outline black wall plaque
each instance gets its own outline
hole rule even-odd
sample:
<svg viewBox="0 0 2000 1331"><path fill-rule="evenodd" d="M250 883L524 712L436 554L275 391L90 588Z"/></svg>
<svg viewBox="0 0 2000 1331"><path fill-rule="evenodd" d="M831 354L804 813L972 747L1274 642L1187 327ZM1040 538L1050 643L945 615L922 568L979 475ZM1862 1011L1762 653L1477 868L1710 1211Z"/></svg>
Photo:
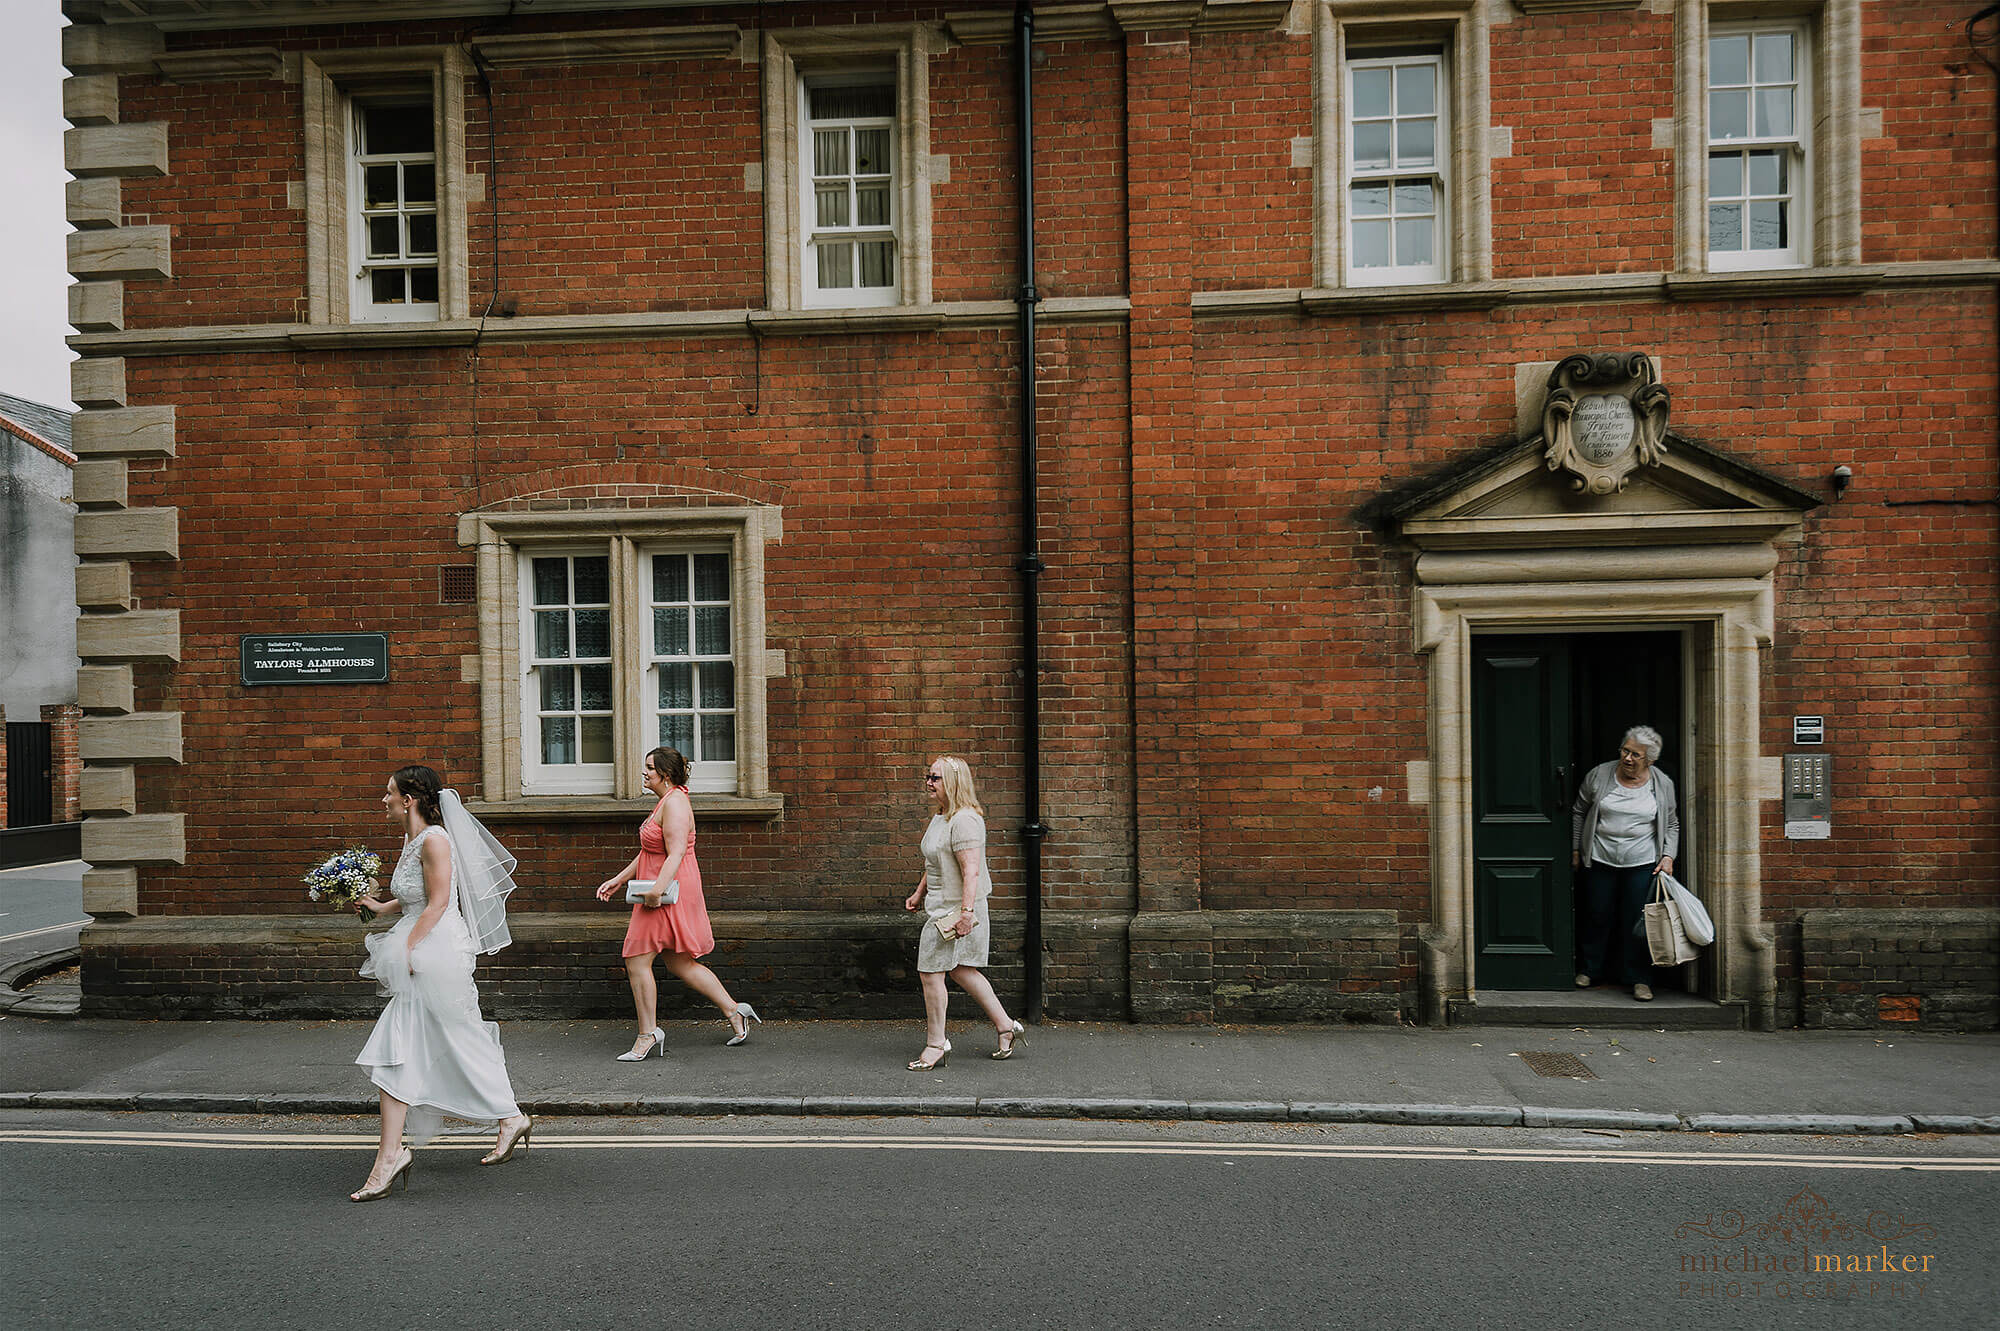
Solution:
<svg viewBox="0 0 2000 1331"><path fill-rule="evenodd" d="M387 634L374 633L335 633L331 634L243 635L240 639L240 678L245 686L285 684L356 683L386 682L389 678Z"/></svg>

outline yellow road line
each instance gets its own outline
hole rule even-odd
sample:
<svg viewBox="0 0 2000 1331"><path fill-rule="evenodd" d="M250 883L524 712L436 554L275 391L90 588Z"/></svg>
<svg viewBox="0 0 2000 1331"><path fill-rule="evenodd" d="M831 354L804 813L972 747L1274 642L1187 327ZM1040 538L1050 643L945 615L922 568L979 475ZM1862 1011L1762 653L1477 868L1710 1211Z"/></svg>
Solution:
<svg viewBox="0 0 2000 1331"><path fill-rule="evenodd" d="M1202 1142L1075 1141L969 1136L914 1137L840 1134L580 1135L536 1137L533 1147L558 1150L768 1150L959 1151L1011 1154L1253 1158L1482 1161L1516 1164L1637 1164L1847 1170L1913 1170L1929 1172L2000 1172L2000 1157L1947 1159L1884 1155L1826 1155L1748 1152L1697 1153L1656 1150L1513 1148ZM373 1134L92 1131L0 1129L0 1144L252 1151L354 1151L374 1147ZM484 1136L439 1138L433 1148L486 1151L491 1142Z"/></svg>

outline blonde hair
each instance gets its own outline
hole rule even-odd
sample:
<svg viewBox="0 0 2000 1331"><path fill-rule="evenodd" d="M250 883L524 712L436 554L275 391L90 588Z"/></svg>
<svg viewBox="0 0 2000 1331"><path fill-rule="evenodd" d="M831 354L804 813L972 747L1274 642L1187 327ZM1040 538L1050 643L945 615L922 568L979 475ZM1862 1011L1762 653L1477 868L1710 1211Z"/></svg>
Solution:
<svg viewBox="0 0 2000 1331"><path fill-rule="evenodd" d="M945 815L948 819L968 808L983 818L984 810L977 798L973 779L969 765L965 759L951 755L943 755L934 760L943 775L940 785L945 801Z"/></svg>

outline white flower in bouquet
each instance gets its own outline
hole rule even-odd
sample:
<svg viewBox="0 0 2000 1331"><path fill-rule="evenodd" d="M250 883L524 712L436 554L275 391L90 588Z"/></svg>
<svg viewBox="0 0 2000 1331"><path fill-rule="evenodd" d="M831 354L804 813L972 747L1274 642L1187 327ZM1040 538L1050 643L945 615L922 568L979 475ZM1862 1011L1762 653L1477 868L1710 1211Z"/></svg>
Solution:
<svg viewBox="0 0 2000 1331"><path fill-rule="evenodd" d="M380 857L375 853L359 847L353 847L336 853L308 872L303 878L311 901L330 904L343 909L352 909L361 897L369 893L380 870Z"/></svg>

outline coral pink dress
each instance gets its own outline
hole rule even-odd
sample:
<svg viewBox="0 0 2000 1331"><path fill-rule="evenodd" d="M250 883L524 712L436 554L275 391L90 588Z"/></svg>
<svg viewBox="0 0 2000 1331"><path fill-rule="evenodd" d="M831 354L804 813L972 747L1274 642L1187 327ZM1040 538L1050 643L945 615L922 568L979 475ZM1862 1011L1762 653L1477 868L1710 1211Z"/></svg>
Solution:
<svg viewBox="0 0 2000 1331"><path fill-rule="evenodd" d="M676 952L701 957L714 949L714 938L706 910L699 868L695 856L695 831L691 823L687 843L675 876L680 888L675 903L654 909L635 902L621 956L629 957L659 952ZM665 835L656 810L641 824L639 862L635 877L655 880L665 865L667 854ZM674 791L686 797L685 788L675 787Z"/></svg>

